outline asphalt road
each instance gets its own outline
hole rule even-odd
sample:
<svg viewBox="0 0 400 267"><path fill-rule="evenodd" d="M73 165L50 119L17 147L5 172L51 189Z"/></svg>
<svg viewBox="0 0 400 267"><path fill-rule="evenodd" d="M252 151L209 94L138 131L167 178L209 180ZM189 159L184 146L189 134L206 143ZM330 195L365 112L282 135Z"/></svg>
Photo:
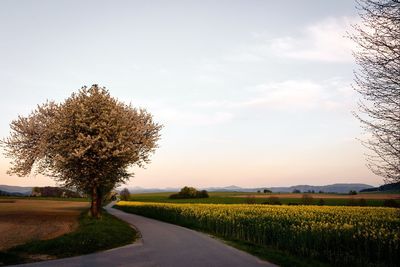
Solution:
<svg viewBox="0 0 400 267"><path fill-rule="evenodd" d="M127 213L114 209L110 205L106 207L108 212L121 219L133 225L140 231L142 238L133 244L118 248L97 253L75 257L21 265L18 266L54 267L81 267L85 266L106 267L122 266L143 267L151 267L155 266L164 267L238 267L275 266L275 265L261 260L251 255L231 247L218 240L201 233L185 228L136 215Z"/></svg>

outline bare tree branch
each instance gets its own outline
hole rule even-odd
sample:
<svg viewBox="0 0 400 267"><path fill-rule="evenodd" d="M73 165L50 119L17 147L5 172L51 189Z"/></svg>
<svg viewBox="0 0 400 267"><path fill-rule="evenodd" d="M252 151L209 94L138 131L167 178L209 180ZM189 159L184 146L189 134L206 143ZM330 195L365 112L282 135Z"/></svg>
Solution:
<svg viewBox="0 0 400 267"><path fill-rule="evenodd" d="M367 166L376 174L383 177L386 182L400 182L400 0L357 0L357 7L361 21L361 25L353 25L355 33L349 37L358 45L358 49L352 53L360 69L355 71L354 88L361 96L358 108L359 112L355 114L368 134L368 138L360 142L373 153L367 155Z"/></svg>

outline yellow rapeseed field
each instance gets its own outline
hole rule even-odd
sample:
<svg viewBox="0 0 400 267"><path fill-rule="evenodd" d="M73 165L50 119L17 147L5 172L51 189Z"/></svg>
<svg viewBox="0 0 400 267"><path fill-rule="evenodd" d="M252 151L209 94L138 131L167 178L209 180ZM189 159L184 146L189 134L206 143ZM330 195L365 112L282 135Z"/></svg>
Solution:
<svg viewBox="0 0 400 267"><path fill-rule="evenodd" d="M288 251L297 255L316 258L338 266L396 266L400 260L400 210L395 208L322 206L278 206L270 205L226 204L184 204L162 203L128 202L121 201L116 206L122 210L202 230L228 239L244 241L259 245L272 247Z"/></svg>

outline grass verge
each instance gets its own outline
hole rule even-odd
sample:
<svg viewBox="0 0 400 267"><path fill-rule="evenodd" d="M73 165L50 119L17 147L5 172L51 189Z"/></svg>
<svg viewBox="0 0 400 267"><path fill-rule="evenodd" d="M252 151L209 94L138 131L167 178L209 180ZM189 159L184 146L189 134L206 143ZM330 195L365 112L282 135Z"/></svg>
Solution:
<svg viewBox="0 0 400 267"><path fill-rule="evenodd" d="M0 266L5 265L25 263L43 260L75 256L113 248L132 243L138 237L138 233L128 224L111 215L104 211L101 219L95 220L89 216L87 210L79 217L79 228L75 231L50 240L36 240L9 249L0 253Z"/></svg>
<svg viewBox="0 0 400 267"><path fill-rule="evenodd" d="M222 240L225 243L240 250L244 251L257 257L283 267L330 267L331 265L312 259L295 256L285 251L279 250L266 246L261 246L253 244L248 242L244 242L239 240L229 240L218 237L217 238Z"/></svg>

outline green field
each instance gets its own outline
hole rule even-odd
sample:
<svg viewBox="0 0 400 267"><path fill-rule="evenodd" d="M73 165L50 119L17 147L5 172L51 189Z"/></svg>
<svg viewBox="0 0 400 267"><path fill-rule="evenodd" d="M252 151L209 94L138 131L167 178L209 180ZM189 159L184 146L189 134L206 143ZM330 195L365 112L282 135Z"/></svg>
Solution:
<svg viewBox="0 0 400 267"><path fill-rule="evenodd" d="M172 203L193 203L216 204L269 204L270 200L270 197L278 198L280 203L286 205L299 205L303 204L302 198L303 194L271 193L273 194L240 192L209 192L210 198L182 199L170 199L169 195L177 192L163 192L161 193L154 193L132 194L131 193L129 201L149 202ZM340 194L335 195L331 194L313 194L313 196L310 204L318 205L339 206L358 205L359 199L360 197L366 200L362 205L369 206L384 206L386 195L382 195L382 199L376 198L377 194L368 194L357 195L358 199L353 199L353 196ZM395 200L400 206L400 199Z"/></svg>
<svg viewBox="0 0 400 267"><path fill-rule="evenodd" d="M375 207L337 207L259 205L196 204L159 203L122 201L117 204L117 208L126 211L203 231L225 239L249 244L257 247L259 255L271 248L287 252L293 255L324 262L336 266L396 266L400 260L400 218L399 209ZM278 265L289 266L299 266L296 264L282 264L282 261L277 261ZM316 266L314 263L308 266Z"/></svg>

